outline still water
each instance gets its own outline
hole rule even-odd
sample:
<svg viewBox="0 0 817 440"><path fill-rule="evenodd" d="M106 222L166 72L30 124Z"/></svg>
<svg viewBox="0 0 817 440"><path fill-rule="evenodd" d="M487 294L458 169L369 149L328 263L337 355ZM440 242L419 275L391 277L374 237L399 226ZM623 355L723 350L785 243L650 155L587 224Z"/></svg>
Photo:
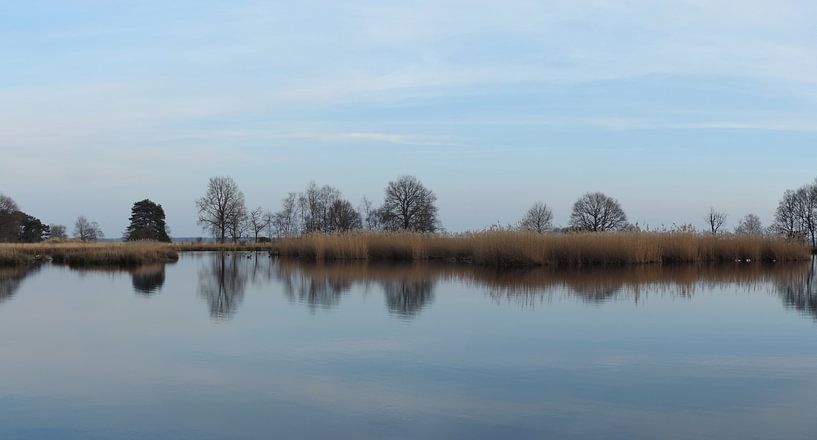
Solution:
<svg viewBox="0 0 817 440"><path fill-rule="evenodd" d="M566 271L530 270L501 271L449 265L309 264L249 254L185 254L177 264L147 266L127 271L80 271L48 265L28 270L0 268L0 439L259 439L282 438L383 439L489 438L512 439L814 439L817 435L817 289L814 264L766 266L754 265Z"/></svg>

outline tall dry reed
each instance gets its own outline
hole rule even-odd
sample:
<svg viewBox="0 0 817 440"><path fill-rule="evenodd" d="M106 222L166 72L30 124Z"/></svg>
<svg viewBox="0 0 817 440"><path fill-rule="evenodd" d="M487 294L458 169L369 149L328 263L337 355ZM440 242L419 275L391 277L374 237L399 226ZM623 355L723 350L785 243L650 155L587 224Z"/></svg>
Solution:
<svg viewBox="0 0 817 440"><path fill-rule="evenodd" d="M691 263L696 262L773 261L792 261L809 259L809 247L801 243L769 237L735 236L716 237L692 234L648 233L566 234L551 234L545 235L523 232L486 232L456 236L402 233L362 233L339 235L314 234L299 238L279 240L268 245L275 254L315 260L444 260L465 261L480 265L499 266L564 266Z"/></svg>
<svg viewBox="0 0 817 440"><path fill-rule="evenodd" d="M174 247L167 244L152 242L114 243L88 243L72 241L65 242L46 242L30 244L0 244L0 265L16 265L27 264L37 260L45 260L50 259L59 264L65 264L76 267L87 266L133 266L150 263L177 261L178 253Z"/></svg>

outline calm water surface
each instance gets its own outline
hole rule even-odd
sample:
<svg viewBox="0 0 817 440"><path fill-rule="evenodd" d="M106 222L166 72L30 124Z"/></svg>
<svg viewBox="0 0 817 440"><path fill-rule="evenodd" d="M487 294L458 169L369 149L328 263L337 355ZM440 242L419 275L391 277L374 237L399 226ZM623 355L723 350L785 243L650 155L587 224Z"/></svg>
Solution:
<svg viewBox="0 0 817 440"><path fill-rule="evenodd" d="M647 268L571 271L498 271L446 265L307 264L255 255L185 254L177 264L148 266L128 271L81 271L47 265L27 271L0 268L0 439L266 439L273 438L392 439L479 438L638 439L817 439L817 284L813 265Z"/></svg>

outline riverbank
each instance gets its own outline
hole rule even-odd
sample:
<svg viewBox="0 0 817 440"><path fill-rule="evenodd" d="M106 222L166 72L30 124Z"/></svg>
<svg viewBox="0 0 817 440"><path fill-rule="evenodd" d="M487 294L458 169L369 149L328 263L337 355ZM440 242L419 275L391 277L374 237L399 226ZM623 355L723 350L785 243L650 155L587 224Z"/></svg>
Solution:
<svg viewBox="0 0 817 440"><path fill-rule="evenodd" d="M317 261L340 260L385 260L418 261L441 260L462 262L488 266L564 266L691 263L749 261L764 262L809 260L811 249L801 243L770 237L740 236L714 236L690 234L626 233L592 234L539 234L524 232L487 232L474 234L452 235L438 235L403 233L361 233L337 235L314 234L303 237L277 240L268 243L242 244L196 243L174 245L179 251L268 251L275 255Z"/></svg>
<svg viewBox="0 0 817 440"><path fill-rule="evenodd" d="M769 237L737 236L712 237L707 235L640 233L578 234L539 234L523 232L488 232L472 234L452 235L400 233L360 233L335 235L317 234L256 244L210 243L180 243L168 244L148 242L124 243L85 243L77 242L22 244L0 244L0 265L10 266L30 263L39 259L52 259L55 263L76 266L131 266L150 263L176 261L179 252L200 251L264 251L277 256L298 258L314 261L344 260L429 261L440 260L499 267L629 265L634 264L669 264L690 263L802 261L811 258L811 249L802 243Z"/></svg>
<svg viewBox="0 0 817 440"><path fill-rule="evenodd" d="M70 241L65 242L48 242L29 244L0 244L0 266L11 266L32 264L38 261L45 261L50 260L57 264L64 264L75 267L98 266L113 266L126 267L152 263L172 262L178 260L178 250L169 244L150 242L118 243L89 243Z"/></svg>

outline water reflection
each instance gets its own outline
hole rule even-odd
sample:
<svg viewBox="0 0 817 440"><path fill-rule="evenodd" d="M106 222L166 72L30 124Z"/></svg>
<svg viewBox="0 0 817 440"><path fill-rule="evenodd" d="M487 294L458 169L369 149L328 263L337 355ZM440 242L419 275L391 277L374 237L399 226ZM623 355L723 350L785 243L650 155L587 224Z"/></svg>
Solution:
<svg viewBox="0 0 817 440"><path fill-rule="evenodd" d="M138 267L130 271L132 279L132 283L135 293L147 296L152 295L160 291L165 281L165 264L151 264Z"/></svg>
<svg viewBox="0 0 817 440"><path fill-rule="evenodd" d="M406 318L414 317L432 301L435 287L438 280L438 267L414 264L352 263L311 263L293 260L279 259L274 262L278 279L283 284L285 293L290 300L305 303L311 308L319 307L330 308L338 305L342 296L358 284L367 289L376 286L381 288L385 296L385 301L389 312Z"/></svg>
<svg viewBox="0 0 817 440"><path fill-rule="evenodd" d="M435 284L431 279L424 280L390 280L382 281L382 284L389 312L408 318L414 317L432 301Z"/></svg>
<svg viewBox="0 0 817 440"><path fill-rule="evenodd" d="M18 290L24 278L26 278L29 274L39 270L39 265L29 267L22 267L0 268L0 303L1 303L11 298Z"/></svg>
<svg viewBox="0 0 817 440"><path fill-rule="evenodd" d="M235 253L221 253L211 255L198 273L200 295L206 299L208 303L211 317L219 319L228 319L234 315L243 300L248 278L253 267L247 260L245 254Z"/></svg>
<svg viewBox="0 0 817 440"><path fill-rule="evenodd" d="M795 273L786 279L777 282L776 287L778 292L786 306L797 310L804 314L810 315L817 320L817 259L813 259L807 270Z"/></svg>
<svg viewBox="0 0 817 440"><path fill-rule="evenodd" d="M433 301L435 288L440 281L457 281L469 286L485 289L490 297L496 300L509 301L528 307L547 301L554 296L570 296L589 303L597 303L625 299L637 302L648 293L688 298L700 290L710 290L716 286L735 285L747 290L761 289L762 285L770 284L775 285L788 305L817 314L817 299L815 277L815 264L785 264L775 265L741 264L661 266L653 265L609 268L601 267L561 270L537 268L529 269L500 269L451 264L416 263L412 264L352 263L311 263L294 260L280 259L274 261L275 272L290 300L302 302L312 307L333 307L357 284L367 288L376 286L382 289L390 313L408 318L414 317Z"/></svg>

